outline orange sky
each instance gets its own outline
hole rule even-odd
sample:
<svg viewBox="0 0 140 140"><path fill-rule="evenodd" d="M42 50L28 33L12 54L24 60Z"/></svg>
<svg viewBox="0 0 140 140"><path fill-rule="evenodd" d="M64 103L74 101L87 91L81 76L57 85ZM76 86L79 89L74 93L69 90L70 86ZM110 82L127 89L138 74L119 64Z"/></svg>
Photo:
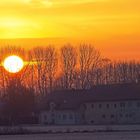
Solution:
<svg viewBox="0 0 140 140"><path fill-rule="evenodd" d="M113 58L126 59L140 59L140 0L4 0L0 2L0 39L19 38L67 38L66 41L67 42L69 37L80 41L89 42L91 41L96 47L100 49L105 56Z"/></svg>

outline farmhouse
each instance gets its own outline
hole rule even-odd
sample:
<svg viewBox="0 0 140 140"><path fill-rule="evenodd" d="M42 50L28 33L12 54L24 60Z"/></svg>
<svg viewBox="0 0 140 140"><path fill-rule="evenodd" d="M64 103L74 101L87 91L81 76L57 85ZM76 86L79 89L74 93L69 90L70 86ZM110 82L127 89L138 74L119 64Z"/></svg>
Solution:
<svg viewBox="0 0 140 140"><path fill-rule="evenodd" d="M96 86L90 89L86 90L68 90L56 91L52 94L48 96L47 97L40 112L39 119L39 120L41 124L52 125L78 125L87 124L91 125L96 124L139 124L140 122L140 84L138 83L136 84L126 84L110 85Z"/></svg>

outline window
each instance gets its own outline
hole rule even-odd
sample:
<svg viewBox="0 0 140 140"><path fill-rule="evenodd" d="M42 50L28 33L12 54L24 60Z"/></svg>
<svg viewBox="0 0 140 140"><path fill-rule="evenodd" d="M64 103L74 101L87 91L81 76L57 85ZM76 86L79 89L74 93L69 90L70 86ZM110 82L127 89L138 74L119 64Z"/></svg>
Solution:
<svg viewBox="0 0 140 140"><path fill-rule="evenodd" d="M120 115L121 119L123 116L121 113Z"/></svg>
<svg viewBox="0 0 140 140"><path fill-rule="evenodd" d="M58 118L61 119L61 115L59 113Z"/></svg>
<svg viewBox="0 0 140 140"><path fill-rule="evenodd" d="M102 104L99 104L99 108L102 108Z"/></svg>
<svg viewBox="0 0 140 140"><path fill-rule="evenodd" d="M133 105L132 102L129 101L128 104L129 108L130 107Z"/></svg>
<svg viewBox="0 0 140 140"><path fill-rule="evenodd" d="M109 108L109 104L106 104L106 107Z"/></svg>
<svg viewBox="0 0 140 140"><path fill-rule="evenodd" d="M125 103L120 103L120 107L125 107Z"/></svg>
<svg viewBox="0 0 140 140"><path fill-rule="evenodd" d="M125 117L128 118L128 114L126 114Z"/></svg>
<svg viewBox="0 0 140 140"><path fill-rule="evenodd" d="M44 120L47 120L47 115L44 115Z"/></svg>
<svg viewBox="0 0 140 140"><path fill-rule="evenodd" d="M85 114L82 114L82 119L85 119Z"/></svg>
<svg viewBox="0 0 140 140"><path fill-rule="evenodd" d="M86 104L83 105L84 109L88 109L87 108Z"/></svg>
<svg viewBox="0 0 140 140"><path fill-rule="evenodd" d="M137 107L140 107L140 102L137 102Z"/></svg>
<svg viewBox="0 0 140 140"><path fill-rule="evenodd" d="M115 115L111 114L111 118L114 118L114 116Z"/></svg>
<svg viewBox="0 0 140 140"><path fill-rule="evenodd" d="M71 119L73 119L73 115L71 113L69 116L69 119L73 120Z"/></svg>
<svg viewBox="0 0 140 140"><path fill-rule="evenodd" d="M53 113L50 115L53 117L56 115Z"/></svg>
<svg viewBox="0 0 140 140"><path fill-rule="evenodd" d="M91 104L91 108L94 108L94 104Z"/></svg>
<svg viewBox="0 0 140 140"><path fill-rule="evenodd" d="M67 115L63 114L63 120L66 120L66 116Z"/></svg>
<svg viewBox="0 0 140 140"><path fill-rule="evenodd" d="M104 114L103 113L102 118L106 118L106 115Z"/></svg>

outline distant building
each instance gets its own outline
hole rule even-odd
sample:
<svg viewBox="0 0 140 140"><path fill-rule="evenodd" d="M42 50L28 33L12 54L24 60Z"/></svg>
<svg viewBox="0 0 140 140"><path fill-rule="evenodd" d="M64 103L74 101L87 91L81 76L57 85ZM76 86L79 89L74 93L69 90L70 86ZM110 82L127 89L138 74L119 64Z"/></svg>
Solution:
<svg viewBox="0 0 140 140"><path fill-rule="evenodd" d="M140 85L139 83L137 84L124 84L116 85L98 86L91 88L93 89L87 90L69 90L57 91L47 97L44 104L42 110L41 108L39 119L41 124L56 125L75 125L90 124L88 125L95 124L140 124Z"/></svg>

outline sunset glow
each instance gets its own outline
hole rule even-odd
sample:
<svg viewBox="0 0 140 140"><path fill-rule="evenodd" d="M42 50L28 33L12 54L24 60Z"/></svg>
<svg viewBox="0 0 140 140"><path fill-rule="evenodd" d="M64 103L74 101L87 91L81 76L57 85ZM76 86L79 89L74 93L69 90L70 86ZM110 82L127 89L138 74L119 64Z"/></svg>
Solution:
<svg viewBox="0 0 140 140"><path fill-rule="evenodd" d="M12 55L14 56L10 56L5 59L3 64L5 69L6 70L11 73L16 73L20 71L23 67L24 66L24 62L23 61L20 57L16 56Z"/></svg>
<svg viewBox="0 0 140 140"><path fill-rule="evenodd" d="M76 39L80 42L91 42L107 56L111 56L111 58L119 58L128 59L128 54L130 57L130 59L139 59L134 56L140 56L139 52L140 52L140 15L140 0L77 0L11 0L6 0L4 1L0 1L0 39L35 38L63 38L67 38L66 43L72 41L68 38ZM30 42L32 47L32 42ZM23 44L17 43L19 45Z"/></svg>

